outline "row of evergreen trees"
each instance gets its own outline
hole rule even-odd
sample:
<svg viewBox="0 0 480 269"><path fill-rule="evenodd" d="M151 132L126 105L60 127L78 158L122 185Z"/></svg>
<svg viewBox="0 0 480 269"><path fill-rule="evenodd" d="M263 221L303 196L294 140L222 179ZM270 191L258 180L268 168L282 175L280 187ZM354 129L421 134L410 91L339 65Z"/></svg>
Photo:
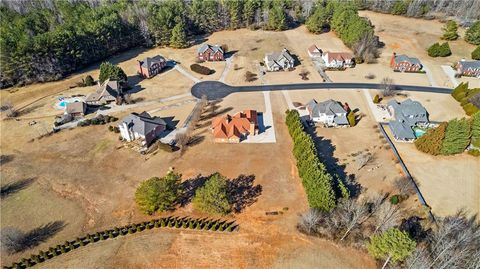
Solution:
<svg viewBox="0 0 480 269"><path fill-rule="evenodd" d="M318 158L316 147L311 136L307 133L305 131L299 115L298 111L294 110L288 110L286 113L286 124L294 145L293 149L293 153L297 161L298 172L306 192L310 208L316 208L325 211L330 211L336 206L336 197L334 189L334 177L328 173L324 164ZM349 197L348 191L342 183L341 188L343 196Z"/></svg>
<svg viewBox="0 0 480 269"><path fill-rule="evenodd" d="M472 115L480 110L480 88L473 88L469 89L469 84L461 82L452 92L452 97L459 102L462 107L467 115Z"/></svg>
<svg viewBox="0 0 480 269"><path fill-rule="evenodd" d="M224 220L202 219L195 219L184 217L166 217L164 218L156 219L135 224L131 224L99 232L92 234L88 234L84 237L78 238L72 241L67 241L63 244L51 247L46 251L40 251L39 254L34 254L29 258L23 258L20 262L16 262L9 266L4 266L5 269L27 268L43 262L52 258L71 251L75 249L92 243L130 234L161 227L216 231L225 232L234 232L238 227L234 221L228 222Z"/></svg>
<svg viewBox="0 0 480 269"><path fill-rule="evenodd" d="M477 148L472 150L477 152L480 147L480 112L478 112L473 115L471 119L461 118L463 119L455 119L442 123L437 127L429 130L423 135L415 141L415 146L421 151L433 155L450 155L462 153L470 145Z"/></svg>

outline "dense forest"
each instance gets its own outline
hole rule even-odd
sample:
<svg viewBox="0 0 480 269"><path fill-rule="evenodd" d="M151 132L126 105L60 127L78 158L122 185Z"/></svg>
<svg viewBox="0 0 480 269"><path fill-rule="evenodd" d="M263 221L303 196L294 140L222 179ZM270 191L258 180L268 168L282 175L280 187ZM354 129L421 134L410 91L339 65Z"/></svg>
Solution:
<svg viewBox="0 0 480 269"><path fill-rule="evenodd" d="M374 3L384 1L369 1L357 0L353 1L261 0L163 0L159 1L137 0L9 0L0 2L0 88L37 82L56 80L74 71L128 49L139 46L169 46L179 48L187 47L197 34L206 34L225 29L249 28L282 31L306 22L309 30L316 33L331 30L335 31L348 47L353 49L359 61L371 61L375 58L378 39L373 34L373 25L367 20L358 16L357 9L378 8ZM405 15L413 4L418 1L404 0L407 5ZM395 7L391 6L389 12L399 14L392 11Z"/></svg>

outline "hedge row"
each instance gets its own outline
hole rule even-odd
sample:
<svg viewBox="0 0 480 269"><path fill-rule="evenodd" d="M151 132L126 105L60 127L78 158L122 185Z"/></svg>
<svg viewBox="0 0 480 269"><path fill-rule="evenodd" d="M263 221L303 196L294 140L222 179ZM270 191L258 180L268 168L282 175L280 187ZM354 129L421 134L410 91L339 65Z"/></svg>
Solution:
<svg viewBox="0 0 480 269"><path fill-rule="evenodd" d="M191 70L197 73L204 75L209 75L213 73L213 71L209 68L208 67L197 64L192 64L190 67Z"/></svg>
<svg viewBox="0 0 480 269"><path fill-rule="evenodd" d="M287 110L286 123L294 144L293 153L297 161L297 166L299 174L306 192L309 204L311 208L317 208L326 211L332 210L335 206L336 201L335 194L333 187L333 177L327 171L324 164L319 159L317 155L316 147L311 136L305 132L304 128L297 110Z"/></svg>
<svg viewBox="0 0 480 269"><path fill-rule="evenodd" d="M202 230L206 230L224 232L234 232L238 227L234 221L228 222L224 220L200 219L195 219L184 217L167 217L134 224L131 224L87 235L72 241L67 241L63 244L52 247L45 251L41 251L37 254L30 255L30 258L24 258L19 261L14 263L10 266L4 266L3 269L24 268L31 267L52 258L89 244L117 237L144 231L150 229L163 227Z"/></svg>

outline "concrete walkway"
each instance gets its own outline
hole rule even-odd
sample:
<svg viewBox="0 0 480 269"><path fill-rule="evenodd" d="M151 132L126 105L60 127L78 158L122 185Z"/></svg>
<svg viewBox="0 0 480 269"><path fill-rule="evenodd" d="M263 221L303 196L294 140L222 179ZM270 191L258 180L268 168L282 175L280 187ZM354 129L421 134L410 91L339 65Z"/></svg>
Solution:
<svg viewBox="0 0 480 269"><path fill-rule="evenodd" d="M180 65L176 64L173 68L180 72L182 74L196 83L200 82L201 80L197 78L191 74L182 67Z"/></svg>
<svg viewBox="0 0 480 269"><path fill-rule="evenodd" d="M445 74L447 75L454 86L455 87L457 87L459 84L458 80L455 77L455 72L452 68L452 67L447 65L443 65L441 66Z"/></svg>
<svg viewBox="0 0 480 269"><path fill-rule="evenodd" d="M150 101L139 102L134 104L124 105L116 106L118 105L111 105L114 106L109 109L103 110L98 110L96 114L98 115L103 114L101 115L106 115L112 113L119 112L138 107L159 104L184 98L191 97L191 93L184 93L186 94L182 94L159 99Z"/></svg>
<svg viewBox="0 0 480 269"><path fill-rule="evenodd" d="M429 68L428 67L424 65L423 68L425 70L426 74L431 86L434 87L438 87L438 85L433 77L431 72Z"/></svg>
<svg viewBox="0 0 480 269"><path fill-rule="evenodd" d="M226 77L228 74L231 68L234 56L233 54L232 56L231 56L225 60L226 64L224 69L222 73L220 79L219 77L219 81L224 82Z"/></svg>

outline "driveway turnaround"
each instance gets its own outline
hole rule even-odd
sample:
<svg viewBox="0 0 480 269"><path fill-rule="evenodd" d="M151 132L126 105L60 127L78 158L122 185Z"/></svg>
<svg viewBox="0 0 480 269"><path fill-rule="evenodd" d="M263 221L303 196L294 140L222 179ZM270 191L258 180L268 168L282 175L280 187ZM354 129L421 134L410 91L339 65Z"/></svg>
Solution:
<svg viewBox="0 0 480 269"><path fill-rule="evenodd" d="M203 95L207 96L208 100L215 100L223 98L232 93L239 92L271 91L294 90L323 89L343 89L347 90L366 89L381 89L383 84L365 83L305 83L283 84L266 85L246 86L231 86L218 81L202 81L197 83L191 88L191 92L194 97L199 98ZM451 94L452 89L448 88L424 86L400 85L395 85L399 90L406 91L431 92L434 93Z"/></svg>

